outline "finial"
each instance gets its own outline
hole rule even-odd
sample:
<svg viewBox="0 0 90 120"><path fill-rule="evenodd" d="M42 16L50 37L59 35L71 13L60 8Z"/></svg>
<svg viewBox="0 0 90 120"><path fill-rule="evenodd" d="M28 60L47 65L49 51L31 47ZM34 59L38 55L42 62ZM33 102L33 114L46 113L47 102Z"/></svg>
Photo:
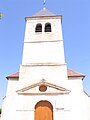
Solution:
<svg viewBox="0 0 90 120"><path fill-rule="evenodd" d="M45 10L46 0L44 0L43 5L43 10L44 8Z"/></svg>
<svg viewBox="0 0 90 120"><path fill-rule="evenodd" d="M42 78L41 81L43 84L44 84L46 80Z"/></svg>

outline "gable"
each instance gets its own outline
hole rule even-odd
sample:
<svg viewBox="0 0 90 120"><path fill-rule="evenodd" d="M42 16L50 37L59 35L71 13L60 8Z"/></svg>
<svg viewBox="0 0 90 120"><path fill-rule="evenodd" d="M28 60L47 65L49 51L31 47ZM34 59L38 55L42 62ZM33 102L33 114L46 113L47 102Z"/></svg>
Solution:
<svg viewBox="0 0 90 120"><path fill-rule="evenodd" d="M27 86L21 89L16 91L18 94L29 95L51 95L64 94L69 94L70 92L71 91L63 87L55 85L56 84L52 84L44 81L44 78L41 82L34 84L33 84L29 86Z"/></svg>

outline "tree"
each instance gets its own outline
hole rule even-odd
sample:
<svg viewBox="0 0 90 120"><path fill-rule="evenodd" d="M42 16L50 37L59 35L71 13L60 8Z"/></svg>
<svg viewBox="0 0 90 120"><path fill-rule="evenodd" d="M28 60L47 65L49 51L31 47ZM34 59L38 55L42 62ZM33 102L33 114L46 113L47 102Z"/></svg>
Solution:
<svg viewBox="0 0 90 120"><path fill-rule="evenodd" d="M0 21L4 15L4 13L3 15L0 11Z"/></svg>
<svg viewBox="0 0 90 120"><path fill-rule="evenodd" d="M2 111L0 107L0 113L1 115L1 111Z"/></svg>

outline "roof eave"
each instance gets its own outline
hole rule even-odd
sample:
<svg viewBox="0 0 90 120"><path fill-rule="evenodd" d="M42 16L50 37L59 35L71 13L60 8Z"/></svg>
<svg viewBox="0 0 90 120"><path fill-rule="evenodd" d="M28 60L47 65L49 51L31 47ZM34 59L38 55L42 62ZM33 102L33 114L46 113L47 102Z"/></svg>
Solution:
<svg viewBox="0 0 90 120"><path fill-rule="evenodd" d="M37 16L29 17L25 17L25 21L30 20L35 20L36 18L36 20L41 18L42 19L48 19L46 18L51 19L62 19L62 15L57 15L53 16Z"/></svg>
<svg viewBox="0 0 90 120"><path fill-rule="evenodd" d="M20 78L18 77L11 77L9 76L5 78L8 80L18 80Z"/></svg>
<svg viewBox="0 0 90 120"><path fill-rule="evenodd" d="M80 75L82 76L68 76L68 78L79 78L83 80L85 77L85 75Z"/></svg>

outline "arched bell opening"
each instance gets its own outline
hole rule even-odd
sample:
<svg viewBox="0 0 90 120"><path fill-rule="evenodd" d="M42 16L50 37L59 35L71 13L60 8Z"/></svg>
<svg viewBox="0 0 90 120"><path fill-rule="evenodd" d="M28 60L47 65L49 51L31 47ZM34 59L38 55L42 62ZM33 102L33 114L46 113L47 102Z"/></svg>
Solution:
<svg viewBox="0 0 90 120"><path fill-rule="evenodd" d="M43 24L39 23L36 25L35 32L42 32L42 25Z"/></svg>
<svg viewBox="0 0 90 120"><path fill-rule="evenodd" d="M45 32L51 32L51 24L50 23L46 23L45 26Z"/></svg>

